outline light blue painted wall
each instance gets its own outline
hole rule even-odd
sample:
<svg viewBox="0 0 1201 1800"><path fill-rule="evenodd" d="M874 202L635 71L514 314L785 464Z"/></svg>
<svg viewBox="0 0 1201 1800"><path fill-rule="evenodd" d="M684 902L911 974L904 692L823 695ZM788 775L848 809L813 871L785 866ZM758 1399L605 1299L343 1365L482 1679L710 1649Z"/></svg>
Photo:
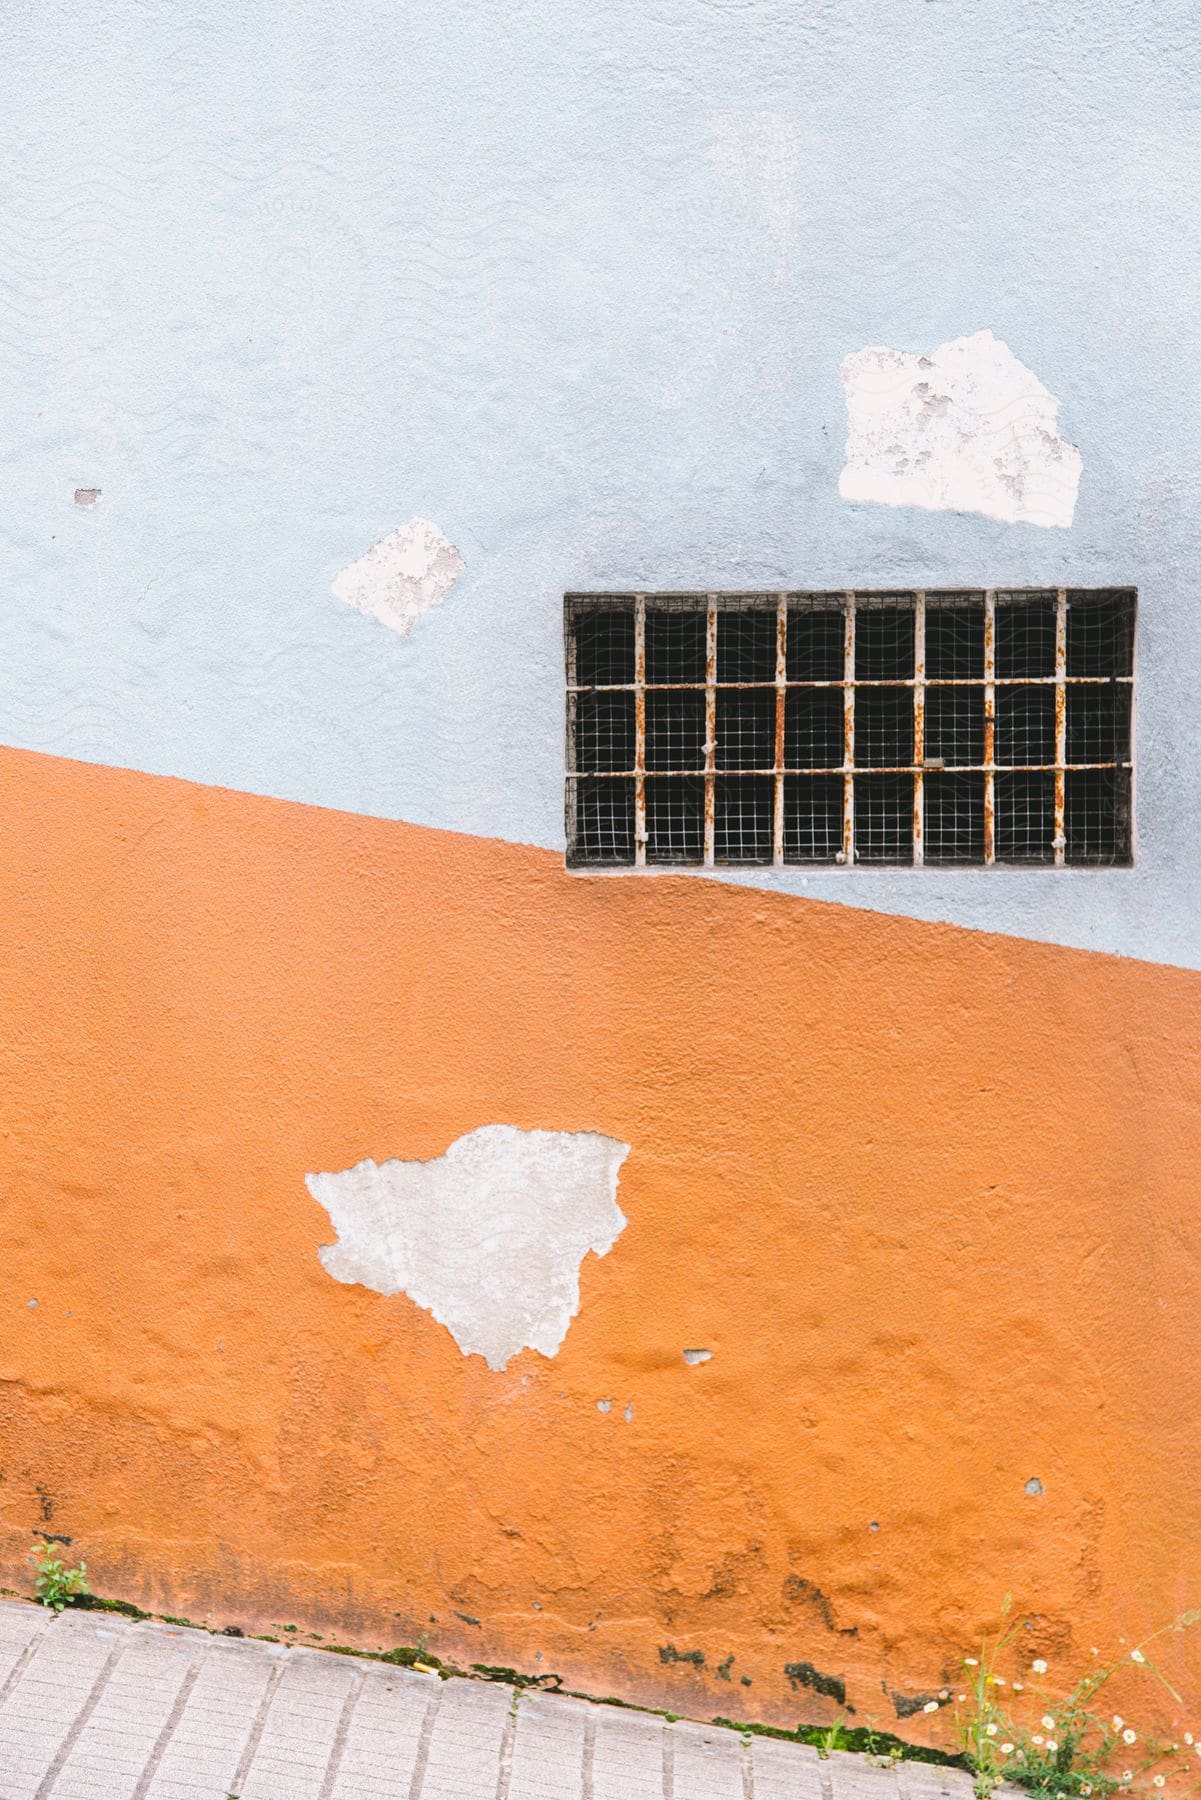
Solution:
<svg viewBox="0 0 1201 1800"><path fill-rule="evenodd" d="M1201 683L1201 62L1193 0L1131 6L1093 0L507 0L232 5L213 0L100 0L91 8L12 0L1 32L0 111L7 144L0 225L1 741L346 809L562 848L561 596L565 588L1137 583L1141 593L1138 711L1138 867L1133 872L757 872L755 882L899 912L1200 967L1197 685ZM1062 399L1061 429L1085 457L1076 522L1070 532L841 502L836 491L845 429L839 359L872 342L918 351L988 326ZM465 555L469 571L406 640L343 606L328 591L336 571L414 513L434 518ZM104 490L94 513L72 505L77 485Z"/></svg>

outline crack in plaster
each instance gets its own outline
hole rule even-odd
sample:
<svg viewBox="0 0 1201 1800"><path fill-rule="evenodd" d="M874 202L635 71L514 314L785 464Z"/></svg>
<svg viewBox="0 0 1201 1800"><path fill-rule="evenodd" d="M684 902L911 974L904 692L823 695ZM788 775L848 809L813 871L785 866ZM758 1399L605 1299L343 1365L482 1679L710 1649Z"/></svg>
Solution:
<svg viewBox="0 0 1201 1800"><path fill-rule="evenodd" d="M342 1172L306 1174L307 1189L329 1214L338 1242L318 1249L323 1268L339 1282L364 1285L385 1296L403 1292L450 1331L463 1355L482 1354L492 1370L503 1370L510 1358L526 1347L553 1358L579 1308L579 1269L588 1250L604 1257L627 1224L616 1202L618 1173L630 1146L599 1134L543 1131L493 1124L464 1135L431 1161L364 1161Z"/></svg>
<svg viewBox="0 0 1201 1800"><path fill-rule="evenodd" d="M1082 465L1081 451L1058 436L1059 402L989 329L942 344L928 356L871 346L847 356L841 364L848 416L846 462L839 479L839 492L844 500L976 513L1005 522L1068 527L1072 523Z"/></svg>
<svg viewBox="0 0 1201 1800"><path fill-rule="evenodd" d="M365 555L342 570L332 584L332 592L349 605L403 634L408 633L417 618L446 595L466 566L459 551L434 523L416 516L376 543Z"/></svg>

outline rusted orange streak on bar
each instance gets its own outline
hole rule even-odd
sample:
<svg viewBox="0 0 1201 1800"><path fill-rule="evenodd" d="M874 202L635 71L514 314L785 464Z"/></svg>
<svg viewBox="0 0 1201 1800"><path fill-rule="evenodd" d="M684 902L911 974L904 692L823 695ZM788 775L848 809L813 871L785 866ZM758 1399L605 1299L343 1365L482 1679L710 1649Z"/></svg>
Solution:
<svg viewBox="0 0 1201 1800"><path fill-rule="evenodd" d="M633 771L628 768L569 773L569 780L629 780ZM1128 760L1085 763L1064 763L1067 772L1101 769L1131 769L1133 764ZM809 776L829 776L841 772L841 764L788 767L785 773ZM962 764L938 762L937 773L975 773L985 771L984 763ZM915 774L920 771L913 763L906 765L870 765L870 775L899 774ZM1057 764L1014 764L1003 765L1005 773L1022 773L1029 772L1054 773ZM693 767L657 769L652 773L666 777L695 777L699 770ZM773 766L761 767L741 767L737 774L770 777L776 772Z"/></svg>
<svg viewBox="0 0 1201 1800"><path fill-rule="evenodd" d="M713 867L715 858L715 790L717 615L716 597L711 594L707 596L706 631L705 732L704 845L704 866Z"/></svg>
<svg viewBox="0 0 1201 1800"><path fill-rule="evenodd" d="M781 593L777 604L776 663L773 816L773 863L777 868L784 864L784 792L785 716L787 666L787 595Z"/></svg>
<svg viewBox="0 0 1201 1800"><path fill-rule="evenodd" d="M1065 819L1066 803L1066 691L1065 687L1067 648L1067 607L1066 590L1060 587L1057 591L1056 621L1055 704L1055 752L1053 852L1055 867L1064 867L1066 846Z"/></svg>
<svg viewBox="0 0 1201 1800"><path fill-rule="evenodd" d="M995 590L986 590L984 629L984 763L985 767L983 808L984 860L986 865L995 864Z"/></svg>
<svg viewBox="0 0 1201 1800"><path fill-rule="evenodd" d="M849 590L845 595L844 630L844 709L843 732L844 773L842 861L849 867L854 860L854 692L855 628L855 593Z"/></svg>
<svg viewBox="0 0 1201 1800"><path fill-rule="evenodd" d="M637 595L635 602L635 866L645 866L647 838L646 823L645 769L646 719L645 681L645 625L646 603L645 595Z"/></svg>
<svg viewBox="0 0 1201 1800"><path fill-rule="evenodd" d="M995 687L1057 685L1059 679L1053 675L1046 677L1029 676L994 677ZM633 692L635 683L567 684L570 693L611 692ZM980 687L980 677L928 678L922 685L926 687ZM912 687L916 684L912 678L860 679L855 685L862 688ZM647 691L694 691L702 684L695 682L658 682L646 684ZM844 687L844 679L834 680L789 680L785 686L810 689ZM724 681L721 685L732 690L773 690L777 684L774 680L763 682L742 682ZM1064 685L1096 687L1099 677L1064 675ZM1104 677L1107 683L1133 685L1133 676Z"/></svg>
<svg viewBox="0 0 1201 1800"><path fill-rule="evenodd" d="M924 778L923 771L925 752L925 592L918 590L915 596L914 629L915 671L914 679L913 760L915 768L913 806L913 866L921 867L924 860Z"/></svg>

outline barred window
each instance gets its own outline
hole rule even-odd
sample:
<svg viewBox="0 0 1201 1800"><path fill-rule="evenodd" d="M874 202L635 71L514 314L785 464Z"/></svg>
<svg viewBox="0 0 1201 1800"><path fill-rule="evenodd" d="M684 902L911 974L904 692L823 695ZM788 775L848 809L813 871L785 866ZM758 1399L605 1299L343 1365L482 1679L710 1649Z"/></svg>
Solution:
<svg viewBox="0 0 1201 1800"><path fill-rule="evenodd" d="M649 865L795 864L1127 866L1132 860L1131 738L1136 594L1134 589L568 595L566 602L567 692L566 848L570 866L591 869Z"/></svg>

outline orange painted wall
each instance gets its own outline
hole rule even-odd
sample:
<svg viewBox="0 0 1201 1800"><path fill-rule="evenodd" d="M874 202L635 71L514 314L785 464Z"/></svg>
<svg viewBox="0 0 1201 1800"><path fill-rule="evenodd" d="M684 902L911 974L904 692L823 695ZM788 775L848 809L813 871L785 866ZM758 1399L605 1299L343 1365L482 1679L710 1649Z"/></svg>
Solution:
<svg viewBox="0 0 1201 1800"><path fill-rule="evenodd" d="M101 1590L193 1618L286 1625L373 1646L428 1638L443 1656L562 1673L570 1685L707 1715L819 1720L838 1708L784 1674L798 1661L844 1679L858 1718L895 1722L889 1697L934 1687L1007 1589L1041 1619L1030 1641L1057 1656L1157 1622L1201 1595L1201 1556L1198 975L767 895L699 879L579 879L546 853L5 750L0 756L3 1286L1 1546L14 1585L35 1528L69 1534ZM584 1261L581 1310L555 1360L526 1352L495 1374L408 1300L334 1283L316 1257L333 1235L303 1176L371 1157L431 1158L475 1126L492 1123L607 1133L632 1145L617 1197L630 1222L607 1259ZM686 1367L683 1346L710 1347L711 1362Z"/></svg>

